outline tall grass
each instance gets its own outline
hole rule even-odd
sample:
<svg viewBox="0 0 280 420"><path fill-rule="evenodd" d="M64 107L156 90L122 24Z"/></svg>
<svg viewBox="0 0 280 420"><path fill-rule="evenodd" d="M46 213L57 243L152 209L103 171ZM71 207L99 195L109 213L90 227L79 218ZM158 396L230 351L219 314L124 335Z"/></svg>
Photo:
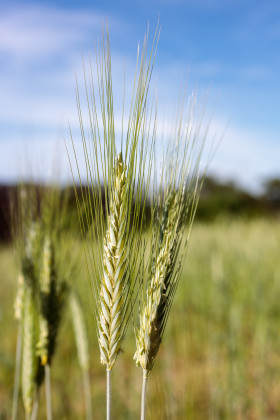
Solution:
<svg viewBox="0 0 280 420"><path fill-rule="evenodd" d="M207 224L195 223L192 230L191 245L188 252L187 261L183 263L182 274L164 336L148 385L147 418L165 418L174 419L191 418L197 420L208 419L278 419L280 415L278 400L280 391L279 352L280 341L278 332L280 319L278 296L280 291L279 236L279 222L270 220L228 220ZM66 312L52 369L52 398L54 418L85 418L85 406L81 394L82 386L70 316ZM2 246L0 250L1 311L0 380L0 411L3 418L11 418L12 393L14 374L14 357L16 345L16 324L11 315L17 279L17 271L12 250ZM112 378L114 417L131 419L139 417L139 403L141 392L138 372L132 359L135 349L133 331L128 329L125 349L115 366L115 373ZM105 418L103 368L97 361L99 356L97 337L92 327L89 331L90 365L90 375L92 391L94 418L101 419ZM81 280L86 276L86 267L81 263L81 270L74 273L73 280L79 292L87 324L92 322L91 302L88 298L88 285ZM41 396L38 416L44 418L45 399ZM18 418L24 418L23 406L20 395ZM82 244L77 243L74 250L82 248Z"/></svg>

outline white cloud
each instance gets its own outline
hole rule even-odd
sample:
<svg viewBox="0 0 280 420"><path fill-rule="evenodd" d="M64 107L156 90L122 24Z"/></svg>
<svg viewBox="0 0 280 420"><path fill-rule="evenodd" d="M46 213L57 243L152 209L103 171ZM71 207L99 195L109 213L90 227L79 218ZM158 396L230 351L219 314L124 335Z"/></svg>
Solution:
<svg viewBox="0 0 280 420"><path fill-rule="evenodd" d="M271 138L269 143L264 142L264 133L249 130L245 127L236 126L232 122L226 130L226 121L217 116L212 120L208 138L208 147L214 138L216 145L224 132L225 133L210 165L209 173L216 175L226 180L234 179L241 185L254 191L259 191L260 182L265 178L279 173L280 142ZM70 147L70 138L67 128L60 131L42 134L39 142L36 132L29 138L18 135L1 142L0 177L14 179L23 174L27 175L32 174L47 180L51 179L53 168L61 175L62 180L71 180L71 175L63 138L65 137ZM84 162L82 148L78 126L74 126L74 139L82 176L85 176ZM158 139L161 143L161 129L163 126L166 132L171 132L174 121L167 116L163 119L160 115L158 122ZM121 115L117 114L115 123L116 136L120 138L121 128ZM205 152L202 167L208 162L208 156Z"/></svg>
<svg viewBox="0 0 280 420"><path fill-rule="evenodd" d="M235 180L245 187L255 191L259 191L260 183L263 179L272 175L280 175L279 157L280 155L280 142L278 137L270 138L269 141L264 141L267 137L265 132L256 131L230 123L228 128L227 128L210 167L210 171L225 179ZM226 126L224 122L217 118L212 122L211 133L222 133Z"/></svg>
<svg viewBox="0 0 280 420"><path fill-rule="evenodd" d="M244 80L246 80L252 82L264 81L269 80L271 76L271 72L269 68L266 66L262 64L256 64L258 65L253 65L241 68L240 69L237 73Z"/></svg>
<svg viewBox="0 0 280 420"><path fill-rule="evenodd" d="M10 9L2 13L0 17L0 58L3 64L0 68L0 120L4 125L11 124L18 125L54 128L64 124L69 120L75 123L77 116L75 101L75 71L80 85L83 86L82 50L83 48L87 69L88 51L94 51L94 43L101 32L102 16L97 13L85 11L67 11L45 7L30 6L25 8ZM123 67L124 57L113 54L115 73L123 78ZM120 26L125 26L113 16L109 18L110 32L114 34ZM126 64L130 71L129 59ZM116 84L117 89L121 88L120 84Z"/></svg>
<svg viewBox="0 0 280 420"><path fill-rule="evenodd" d="M89 33L93 34L96 29L100 29L102 18L100 14L87 11L72 11L40 6L25 6L24 8L8 9L1 14L0 21L0 52L5 53L17 59L42 59L51 54L60 53L66 48L71 48L73 44L82 46L85 39L85 33ZM110 26L114 25L114 20L110 19Z"/></svg>

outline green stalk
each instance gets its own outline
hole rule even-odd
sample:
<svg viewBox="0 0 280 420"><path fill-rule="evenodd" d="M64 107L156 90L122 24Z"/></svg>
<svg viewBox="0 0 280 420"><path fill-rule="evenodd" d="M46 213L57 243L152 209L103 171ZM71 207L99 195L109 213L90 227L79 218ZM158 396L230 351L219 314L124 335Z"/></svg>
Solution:
<svg viewBox="0 0 280 420"><path fill-rule="evenodd" d="M91 420L92 418L91 390L90 386L89 367L89 358L88 341L87 337L85 321L81 305L76 295L72 291L69 297L69 300L74 330L77 350L77 354L80 366L82 371L84 392L86 415L87 420Z"/></svg>
<svg viewBox="0 0 280 420"><path fill-rule="evenodd" d="M146 418L146 395L147 379L148 379L147 375L147 371L143 369L142 389L141 404L141 420L145 420Z"/></svg>
<svg viewBox="0 0 280 420"><path fill-rule="evenodd" d="M45 377L46 395L46 400L47 416L47 420L52 420L52 412L51 393L51 389L50 372L50 368L49 364L46 364L45 367Z"/></svg>
<svg viewBox="0 0 280 420"><path fill-rule="evenodd" d="M21 362L22 337L22 326L20 322L18 329L17 341L16 350L16 362L15 373L14 384L13 393L12 414L12 420L16 420L17 418L18 401L19 389L20 376Z"/></svg>
<svg viewBox="0 0 280 420"><path fill-rule="evenodd" d="M84 369L82 370L83 376L83 382L85 399L86 411L86 419L88 420L92 420L92 408L91 399L90 382L89 373L88 369Z"/></svg>
<svg viewBox="0 0 280 420"><path fill-rule="evenodd" d="M36 420L37 418L38 411L39 405L39 389L37 389L34 401L33 406L31 417L31 420Z"/></svg>
<svg viewBox="0 0 280 420"><path fill-rule="evenodd" d="M107 382L106 405L107 416L106 418L107 420L111 420L111 370L109 369L107 369Z"/></svg>

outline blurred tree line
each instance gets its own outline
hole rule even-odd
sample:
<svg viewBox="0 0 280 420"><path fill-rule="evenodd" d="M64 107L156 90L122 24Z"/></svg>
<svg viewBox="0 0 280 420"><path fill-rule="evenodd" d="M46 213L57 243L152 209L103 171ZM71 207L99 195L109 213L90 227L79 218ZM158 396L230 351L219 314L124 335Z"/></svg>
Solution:
<svg viewBox="0 0 280 420"><path fill-rule="evenodd" d="M197 211L196 219L208 222L212 221L221 216L250 218L255 217L280 217L280 178L273 178L268 180L263 183L263 191L260 195L255 195L245 190L238 186L233 182L223 182L213 177L208 176L204 180L203 186ZM12 222L17 212L19 187L16 185L0 185L0 242L4 243L12 240L13 226ZM60 188L60 193L62 198L67 194L68 209L65 221L65 229L71 228L74 219L78 224L76 214L76 201L74 187ZM149 216L149 204L147 201L146 210L147 219ZM49 187L38 185L38 191ZM40 195L38 192L38 212L40 208ZM81 194L80 187L77 194Z"/></svg>
<svg viewBox="0 0 280 420"><path fill-rule="evenodd" d="M266 180L263 184L262 193L258 195L255 195L239 187L232 181L224 183L212 177L206 177L204 181L203 187L197 212L197 218L207 221L213 220L221 215L244 217L259 217L264 216L273 217L271 216L280 217L280 179L276 178Z"/></svg>

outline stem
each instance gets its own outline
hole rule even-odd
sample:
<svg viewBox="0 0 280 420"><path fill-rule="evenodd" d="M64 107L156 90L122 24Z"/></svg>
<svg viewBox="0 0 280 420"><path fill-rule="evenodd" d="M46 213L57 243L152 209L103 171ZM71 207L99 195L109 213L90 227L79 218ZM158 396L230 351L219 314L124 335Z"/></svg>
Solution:
<svg viewBox="0 0 280 420"><path fill-rule="evenodd" d="M146 393L147 379L148 379L147 375L147 371L143 369L142 389L141 406L141 420L145 420L146 416Z"/></svg>
<svg viewBox="0 0 280 420"><path fill-rule="evenodd" d="M45 377L46 395L46 400L47 416L47 420L52 420L52 410L51 395L51 391L50 372L50 368L49 364L46 364L45 369Z"/></svg>
<svg viewBox="0 0 280 420"><path fill-rule="evenodd" d="M107 420L110 420L111 418L111 370L109 369L107 369L107 398L106 400L107 404L106 409L107 407Z"/></svg>
<svg viewBox="0 0 280 420"><path fill-rule="evenodd" d="M87 420L91 420L92 418L92 411L91 396L90 381L89 377L89 373L88 369L83 369L83 382L85 398L86 412L86 418Z"/></svg>
<svg viewBox="0 0 280 420"><path fill-rule="evenodd" d="M37 390L36 393L35 397L32 411L31 415L31 419L29 420L36 420L37 418L38 409L39 405L39 390Z"/></svg>
<svg viewBox="0 0 280 420"><path fill-rule="evenodd" d="M18 401L19 389L20 376L21 360L22 340L22 325L21 322L18 328L17 340L16 349L16 359L15 372L14 385L13 392L12 413L12 420L16 420L17 418Z"/></svg>

